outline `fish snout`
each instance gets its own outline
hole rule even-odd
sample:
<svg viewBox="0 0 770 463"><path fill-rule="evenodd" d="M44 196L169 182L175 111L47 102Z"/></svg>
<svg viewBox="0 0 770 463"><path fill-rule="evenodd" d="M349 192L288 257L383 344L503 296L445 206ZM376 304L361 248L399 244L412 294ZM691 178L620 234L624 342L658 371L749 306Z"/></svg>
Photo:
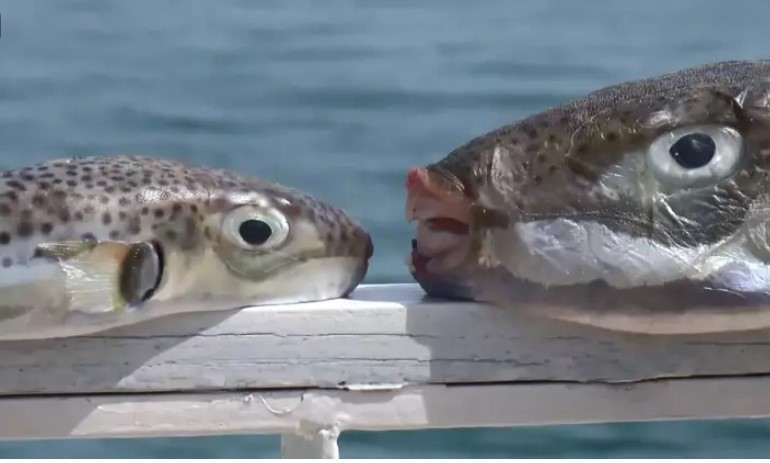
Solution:
<svg viewBox="0 0 770 463"><path fill-rule="evenodd" d="M319 238L321 247L318 251L324 260L347 269L344 284L345 288L344 295L349 294L363 280L366 275L374 249L372 238L364 226L344 211L328 204L316 203L311 214Z"/></svg>

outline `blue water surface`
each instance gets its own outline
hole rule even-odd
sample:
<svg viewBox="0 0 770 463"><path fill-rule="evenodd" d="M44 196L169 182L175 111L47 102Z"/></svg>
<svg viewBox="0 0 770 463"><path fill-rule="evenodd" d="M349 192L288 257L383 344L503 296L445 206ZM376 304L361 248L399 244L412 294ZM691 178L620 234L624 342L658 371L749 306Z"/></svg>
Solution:
<svg viewBox="0 0 770 463"><path fill-rule="evenodd" d="M608 84L723 59L768 58L770 4L749 0L647 0L643 1L505 0L470 1L452 0L292 0L79 1L3 0L0 5L0 169L62 156L128 152L183 159L255 174L296 186L344 207L371 229L377 248L367 283L411 281L403 263L412 230L403 218L405 168L437 160L456 146L488 130ZM768 420L729 421L567 426L528 428L371 433L351 432L341 438L342 457L452 457L769 456ZM278 439L269 435L192 438L0 442L0 457L149 457L257 457L278 455Z"/></svg>

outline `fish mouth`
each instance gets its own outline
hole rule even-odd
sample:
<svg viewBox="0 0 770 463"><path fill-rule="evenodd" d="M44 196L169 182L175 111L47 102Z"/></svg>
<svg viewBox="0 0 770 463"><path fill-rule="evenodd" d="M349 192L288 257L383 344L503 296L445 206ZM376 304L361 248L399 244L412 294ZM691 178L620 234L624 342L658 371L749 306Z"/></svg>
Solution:
<svg viewBox="0 0 770 463"><path fill-rule="evenodd" d="M471 220L472 202L448 173L428 167L412 167L406 175L406 186L407 192L406 211L407 221L418 223L415 237L412 241L412 249L408 264L413 276L418 280L428 274L448 272L460 266L470 254L472 225Z"/></svg>

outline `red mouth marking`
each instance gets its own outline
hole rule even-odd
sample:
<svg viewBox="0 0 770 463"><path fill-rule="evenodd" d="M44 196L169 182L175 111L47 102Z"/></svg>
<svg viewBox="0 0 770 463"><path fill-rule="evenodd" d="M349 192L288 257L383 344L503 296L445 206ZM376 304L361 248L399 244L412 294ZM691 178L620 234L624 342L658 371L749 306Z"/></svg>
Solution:
<svg viewBox="0 0 770 463"><path fill-rule="evenodd" d="M417 237L412 243L411 261L414 273L422 273L427 271L427 265L432 259L441 257L451 252L464 237L469 234L470 210L470 201L464 196L462 192L450 190L445 187L445 182L435 181L431 177L435 175L423 167L414 167L409 170L406 177L407 199L407 218L411 221L419 221ZM457 239L453 239L446 234L456 235Z"/></svg>

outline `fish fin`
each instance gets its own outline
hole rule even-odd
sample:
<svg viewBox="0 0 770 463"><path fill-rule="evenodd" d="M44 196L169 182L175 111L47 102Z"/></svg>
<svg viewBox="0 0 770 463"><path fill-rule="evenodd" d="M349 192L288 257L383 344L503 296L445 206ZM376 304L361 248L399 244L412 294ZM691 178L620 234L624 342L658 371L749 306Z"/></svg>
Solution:
<svg viewBox="0 0 770 463"><path fill-rule="evenodd" d="M70 301L70 310L87 313L109 313L127 309L143 301L157 284L160 276L160 258L151 243L130 243L107 241L67 241L61 242L43 243L36 248L36 256L54 259L58 262L64 274L65 285Z"/></svg>

